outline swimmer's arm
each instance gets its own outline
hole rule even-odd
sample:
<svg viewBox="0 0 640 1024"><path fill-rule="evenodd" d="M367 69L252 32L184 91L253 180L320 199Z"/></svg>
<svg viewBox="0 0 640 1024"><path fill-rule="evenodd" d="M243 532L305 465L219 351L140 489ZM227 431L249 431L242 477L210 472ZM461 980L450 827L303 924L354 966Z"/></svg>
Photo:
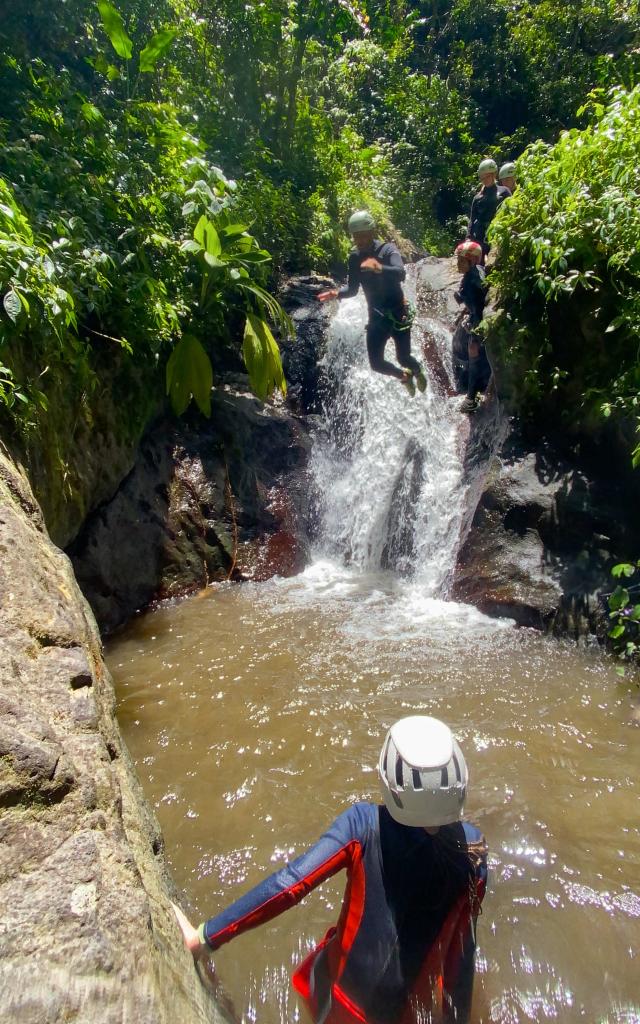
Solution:
<svg viewBox="0 0 640 1024"><path fill-rule="evenodd" d="M205 922L201 934L210 950L215 950L239 934L268 921L300 902L305 896L324 881L345 867L349 872L361 852L365 837L371 825L371 812L378 813L374 805L356 804L339 816L331 826L311 848L295 860L264 880L216 916Z"/></svg>

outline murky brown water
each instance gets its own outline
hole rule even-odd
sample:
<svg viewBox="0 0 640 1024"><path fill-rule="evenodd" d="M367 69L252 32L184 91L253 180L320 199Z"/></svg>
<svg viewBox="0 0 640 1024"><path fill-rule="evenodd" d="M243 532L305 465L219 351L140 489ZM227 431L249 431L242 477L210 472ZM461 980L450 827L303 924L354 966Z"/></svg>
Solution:
<svg viewBox="0 0 640 1024"><path fill-rule="evenodd" d="M173 872L196 921L214 913L314 840L340 809L355 799L378 798L374 768L384 730L396 717L415 712L439 715L451 724L461 742L472 772L467 814L483 828L491 848L490 885L480 923L474 1021L640 1022L640 731L633 717L633 687L619 680L612 663L598 654L483 619L474 609L438 602L391 576L359 576L321 564L295 580L213 587L202 596L139 618L109 646L109 662L117 683L120 721L146 791L159 815ZM297 1002L288 982L291 967L337 917L344 880L340 876L273 923L239 938L216 954L216 965L241 1017L264 1024L298 1020Z"/></svg>

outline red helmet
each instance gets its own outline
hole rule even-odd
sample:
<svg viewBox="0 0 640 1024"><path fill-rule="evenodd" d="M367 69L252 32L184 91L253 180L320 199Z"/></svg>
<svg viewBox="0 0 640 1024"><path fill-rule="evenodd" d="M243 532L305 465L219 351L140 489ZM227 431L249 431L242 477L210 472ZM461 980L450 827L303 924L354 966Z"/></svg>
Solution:
<svg viewBox="0 0 640 1024"><path fill-rule="evenodd" d="M455 250L455 255L465 257L463 258L468 259L473 263L481 262L483 253L481 245L475 241L467 239L459 244Z"/></svg>

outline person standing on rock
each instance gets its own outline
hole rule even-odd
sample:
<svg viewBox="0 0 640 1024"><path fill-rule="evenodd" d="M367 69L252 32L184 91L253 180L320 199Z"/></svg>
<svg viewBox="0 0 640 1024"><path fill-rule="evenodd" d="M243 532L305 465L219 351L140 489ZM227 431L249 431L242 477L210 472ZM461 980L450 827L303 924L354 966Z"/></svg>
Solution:
<svg viewBox="0 0 640 1024"><path fill-rule="evenodd" d="M474 241L481 245L483 253L483 262L490 249L486 237L489 226L503 201L511 196L510 190L502 185L498 185L496 181L498 170L497 164L491 159L484 159L478 167L478 177L481 183L481 187L472 202L470 217L467 230L467 239Z"/></svg>
<svg viewBox="0 0 640 1024"><path fill-rule="evenodd" d="M482 341L475 331L483 317L487 286L484 269L481 265L482 249L478 242L468 240L458 245L455 252L459 272L463 274L458 290L453 294L456 301L464 307L465 314L453 338L454 356L466 360L468 365L467 394L461 406L461 412L472 413L477 407L477 395L481 388L483 371L488 365ZM463 337L465 352L456 351L456 343Z"/></svg>
<svg viewBox="0 0 640 1024"><path fill-rule="evenodd" d="M411 353L411 330L413 315L401 288L406 274L401 254L393 242L384 242L375 237L375 220L369 211L361 210L351 215L348 226L355 246L349 256L347 286L340 289L331 289L321 292L317 297L321 301L354 297L362 285L368 307L369 319L366 330L367 350L371 368L376 372L397 378L414 396L416 385L421 392L426 390L427 381L423 368ZM397 360L402 369L384 358L386 344L390 338L394 340Z"/></svg>
<svg viewBox="0 0 640 1024"><path fill-rule="evenodd" d="M384 804L356 803L343 813L308 851L265 880L196 930L175 906L185 943L195 958L206 956L243 931L264 923L298 903L313 889L343 868L347 870L347 885L339 921L295 971L292 984L305 1000L315 1024L417 1024L436 1014L436 1019L464 1024L469 1021L474 969L476 923L487 881L487 845L478 828L461 820L468 779L464 755L446 724L428 716L412 716L396 722L388 731L379 757L378 772Z"/></svg>

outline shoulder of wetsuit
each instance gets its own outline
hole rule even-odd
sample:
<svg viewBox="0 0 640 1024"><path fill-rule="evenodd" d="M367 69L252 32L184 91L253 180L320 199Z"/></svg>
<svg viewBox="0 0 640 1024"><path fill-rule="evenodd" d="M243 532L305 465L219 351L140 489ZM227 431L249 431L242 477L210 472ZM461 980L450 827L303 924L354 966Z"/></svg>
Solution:
<svg viewBox="0 0 640 1024"><path fill-rule="evenodd" d="M478 843L485 841L484 836L480 829L470 822L462 821L461 823L467 843Z"/></svg>
<svg viewBox="0 0 640 1024"><path fill-rule="evenodd" d="M381 256L390 255L396 253L400 254L397 245L390 241L384 241L375 239L374 244L376 256L381 255Z"/></svg>
<svg viewBox="0 0 640 1024"><path fill-rule="evenodd" d="M486 273L485 268L477 264L472 267L468 273L475 279L477 283L484 287L486 280Z"/></svg>
<svg viewBox="0 0 640 1024"><path fill-rule="evenodd" d="M502 198L508 198L512 196L511 190L505 186L497 185L498 192L498 196Z"/></svg>

